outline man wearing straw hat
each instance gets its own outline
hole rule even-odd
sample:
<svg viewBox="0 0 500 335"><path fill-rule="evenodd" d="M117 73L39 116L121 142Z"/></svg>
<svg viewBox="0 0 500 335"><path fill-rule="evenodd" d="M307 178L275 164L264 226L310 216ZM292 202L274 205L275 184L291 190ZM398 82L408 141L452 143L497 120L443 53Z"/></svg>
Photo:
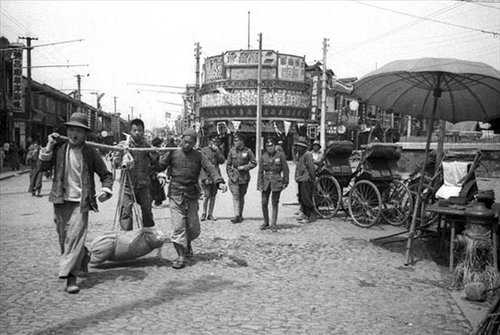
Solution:
<svg viewBox="0 0 500 335"><path fill-rule="evenodd" d="M67 293L79 293L76 277L80 272L86 272L88 263L90 259L88 251L84 245L87 233L88 219L89 210L97 211L97 205L95 193L94 174L98 173L102 186L99 201L103 202L111 197L113 180L112 173L108 171L103 160L96 150L85 143L87 134L90 130L87 115L80 113L73 113L70 118L69 122L65 123L67 129L68 141L64 142L60 140L60 135L56 133L49 135L47 146L41 149L39 157L42 162L42 169L47 170L55 167L52 188L48 200L54 204L54 219L59 239L61 254L58 276L67 280L66 289Z"/></svg>

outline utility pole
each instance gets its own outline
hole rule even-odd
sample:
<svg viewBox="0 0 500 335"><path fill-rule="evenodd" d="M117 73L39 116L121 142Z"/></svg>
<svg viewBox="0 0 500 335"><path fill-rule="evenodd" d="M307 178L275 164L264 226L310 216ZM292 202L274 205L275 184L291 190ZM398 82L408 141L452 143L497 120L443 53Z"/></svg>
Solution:
<svg viewBox="0 0 500 335"><path fill-rule="evenodd" d="M327 61L328 43L329 39L325 38L323 40L323 60L322 83L322 91L321 108L320 131L320 143L322 150L326 150L326 97L327 89L326 91L327 79ZM341 110L341 106L339 106L339 113Z"/></svg>
<svg viewBox="0 0 500 335"><path fill-rule="evenodd" d="M26 40L27 46L27 77L26 94L25 101L26 121L27 119L26 126L26 132L28 136L31 136L31 126L32 114L31 116L32 109L31 104L32 106L32 101L31 80L32 82L31 67L32 67L31 56L32 46L30 41L39 39L35 37L25 36L27 37L17 37L22 40Z"/></svg>
<svg viewBox="0 0 500 335"><path fill-rule="evenodd" d="M196 62L195 73L195 79L194 100L193 108L194 118L195 124L200 121L199 110L199 99L200 77L200 62L201 50L200 43L196 41L195 46L195 58Z"/></svg>
<svg viewBox="0 0 500 335"><path fill-rule="evenodd" d="M134 107L132 106L130 106L130 115L131 119L134 119Z"/></svg>
<svg viewBox="0 0 500 335"><path fill-rule="evenodd" d="M248 22L247 33L247 49L250 49L250 11L248 11L248 20L247 24Z"/></svg>
<svg viewBox="0 0 500 335"><path fill-rule="evenodd" d="M77 100L81 101L81 80L82 76L89 76L89 74L84 75L78 74L74 76L77 78Z"/></svg>
<svg viewBox="0 0 500 335"><path fill-rule="evenodd" d="M262 53L262 33L259 33L258 46L259 44L258 59L258 65L257 88L257 95L256 118L256 156L257 162L260 162L261 152L261 134L262 112Z"/></svg>

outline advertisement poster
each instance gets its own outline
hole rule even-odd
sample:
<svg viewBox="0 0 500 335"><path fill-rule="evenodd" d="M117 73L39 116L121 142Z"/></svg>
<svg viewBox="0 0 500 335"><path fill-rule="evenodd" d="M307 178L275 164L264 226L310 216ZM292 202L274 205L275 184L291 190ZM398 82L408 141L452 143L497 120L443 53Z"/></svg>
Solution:
<svg viewBox="0 0 500 335"><path fill-rule="evenodd" d="M258 50L238 50L236 51L229 51L225 52L224 57L224 62L225 66L258 66ZM262 66L268 66L275 67L277 62L277 56L276 52L269 50L262 50Z"/></svg>
<svg viewBox="0 0 500 335"><path fill-rule="evenodd" d="M211 82L221 80L223 79L223 57L224 56L220 55L219 56L215 56L206 58L204 66L205 74L205 82Z"/></svg>
<svg viewBox="0 0 500 335"><path fill-rule="evenodd" d="M280 54L279 56L278 71L278 78L282 80L295 81L305 81L305 62L303 58L304 57L300 57L288 55L284 55Z"/></svg>

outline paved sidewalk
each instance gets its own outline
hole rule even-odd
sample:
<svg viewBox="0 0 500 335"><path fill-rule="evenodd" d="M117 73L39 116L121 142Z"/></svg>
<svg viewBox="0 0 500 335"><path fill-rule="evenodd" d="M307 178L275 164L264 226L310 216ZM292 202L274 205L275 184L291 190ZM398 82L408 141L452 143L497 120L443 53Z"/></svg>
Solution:
<svg viewBox="0 0 500 335"><path fill-rule="evenodd" d="M1 172L0 175L0 181L24 174L28 173L32 170L29 168L22 168L22 169L15 171L9 171Z"/></svg>

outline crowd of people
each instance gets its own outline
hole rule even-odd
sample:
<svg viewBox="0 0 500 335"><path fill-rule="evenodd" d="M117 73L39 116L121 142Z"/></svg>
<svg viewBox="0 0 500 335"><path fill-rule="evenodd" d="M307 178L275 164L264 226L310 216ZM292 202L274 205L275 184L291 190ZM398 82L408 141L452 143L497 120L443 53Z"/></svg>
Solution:
<svg viewBox="0 0 500 335"><path fill-rule="evenodd" d="M251 178L250 171L258 166L257 188L261 193L261 201L263 222L259 229L277 231L279 201L281 193L289 184L289 166L282 148L273 138L267 138L259 163L254 154L245 144L242 135L234 134L234 145L228 152L227 159L223 154L216 137L210 138L206 147L196 148L197 134L193 129L185 130L178 144L168 142L165 146L175 146L177 148L161 153L154 148L165 145L162 140L156 139L149 143L145 138L143 120L135 119L130 122L129 138L117 145L122 148L145 148L145 150L117 150L109 155L113 168L121 169L121 182L125 184L119 207L119 223L123 231L133 230L133 206L135 202L141 208L142 227L155 227L152 205L159 205L167 198L173 230L170 237L178 257L172 263L172 268L179 269L185 267L187 260L193 256L192 242L200 235L200 221L217 220L214 214L218 190L225 192L229 187L233 200L233 225L244 221L245 198ZM63 141L58 133L49 134L47 145L42 148L35 142L32 148L32 175L30 183L30 192L37 196L41 186L41 174L49 169L54 171L53 183L49 198L53 205L61 252L58 277L66 279L66 292L77 293L79 289L76 279L80 272L86 272L90 258L85 242L89 211L97 211L96 190L94 183L94 173L100 177L101 191L97 199L102 202L111 198L114 178L96 149L85 142L89 129L85 114L74 113L66 124L68 141ZM297 160L295 179L298 185L298 196L303 220L314 221L315 215L312 199L316 154L319 144L315 143L314 150L310 151L305 138L300 138L294 144ZM228 178L227 183L221 175L220 166L225 163ZM199 200L203 193L202 214L199 214ZM271 199L271 215L269 215L269 199ZM168 194L163 191L168 183Z"/></svg>

